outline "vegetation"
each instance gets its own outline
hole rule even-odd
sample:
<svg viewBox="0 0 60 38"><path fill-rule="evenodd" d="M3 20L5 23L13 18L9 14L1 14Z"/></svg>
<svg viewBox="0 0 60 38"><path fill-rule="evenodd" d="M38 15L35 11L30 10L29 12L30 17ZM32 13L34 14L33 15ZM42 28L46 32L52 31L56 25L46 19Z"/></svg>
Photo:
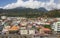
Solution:
<svg viewBox="0 0 60 38"><path fill-rule="evenodd" d="M46 9L42 8L36 9L24 8L17 8L13 9L9 9L9 10L4 9L0 9L0 17L1 15L12 16L18 16L27 17L31 18L32 17L60 17L60 10L56 10L55 8L55 10L47 11Z"/></svg>
<svg viewBox="0 0 60 38"><path fill-rule="evenodd" d="M51 26L49 25L44 25L45 28L47 28L51 29Z"/></svg>
<svg viewBox="0 0 60 38"><path fill-rule="evenodd" d="M48 18L49 17L60 17L60 10L55 10L57 9L50 11L47 13Z"/></svg>

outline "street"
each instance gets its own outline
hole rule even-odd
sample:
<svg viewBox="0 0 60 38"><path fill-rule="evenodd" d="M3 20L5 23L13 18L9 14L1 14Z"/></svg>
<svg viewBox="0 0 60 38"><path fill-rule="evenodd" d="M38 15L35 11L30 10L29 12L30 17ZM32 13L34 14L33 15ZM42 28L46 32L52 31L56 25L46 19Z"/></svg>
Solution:
<svg viewBox="0 0 60 38"><path fill-rule="evenodd" d="M31 35L26 35L22 36L24 35L20 36L22 35L16 35L18 34L15 35L12 34L8 35L0 35L0 38L59 38L55 35L45 36L42 37L38 36L35 37Z"/></svg>

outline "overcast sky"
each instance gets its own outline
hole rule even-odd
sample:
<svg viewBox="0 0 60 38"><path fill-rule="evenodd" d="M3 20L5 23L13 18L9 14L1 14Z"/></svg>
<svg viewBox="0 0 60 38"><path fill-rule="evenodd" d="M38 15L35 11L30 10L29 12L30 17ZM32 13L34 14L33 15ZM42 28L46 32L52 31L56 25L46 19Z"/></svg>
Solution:
<svg viewBox="0 0 60 38"><path fill-rule="evenodd" d="M15 8L20 7L28 8L37 9L41 7L43 7L47 9L48 10L56 9L60 9L60 0L0 0L0 8L7 9L11 9Z"/></svg>

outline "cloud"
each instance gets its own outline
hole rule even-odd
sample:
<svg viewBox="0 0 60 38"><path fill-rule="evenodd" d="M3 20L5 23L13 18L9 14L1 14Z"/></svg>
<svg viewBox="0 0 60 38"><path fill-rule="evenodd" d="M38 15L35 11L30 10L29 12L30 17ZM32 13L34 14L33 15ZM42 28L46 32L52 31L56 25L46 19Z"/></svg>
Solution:
<svg viewBox="0 0 60 38"><path fill-rule="evenodd" d="M57 9L60 9L60 4L57 4Z"/></svg>
<svg viewBox="0 0 60 38"><path fill-rule="evenodd" d="M57 9L55 8L60 9L60 4L58 4L54 3L54 0L50 0L50 2L43 2L35 0L36 1L32 0L29 0L24 2L23 0L17 0L17 2L16 3L12 3L7 5L1 8L6 9L11 9L19 7L23 7L28 8L37 9L41 7L43 7L47 9L48 10Z"/></svg>
<svg viewBox="0 0 60 38"><path fill-rule="evenodd" d="M2 8L1 6L0 8Z"/></svg>

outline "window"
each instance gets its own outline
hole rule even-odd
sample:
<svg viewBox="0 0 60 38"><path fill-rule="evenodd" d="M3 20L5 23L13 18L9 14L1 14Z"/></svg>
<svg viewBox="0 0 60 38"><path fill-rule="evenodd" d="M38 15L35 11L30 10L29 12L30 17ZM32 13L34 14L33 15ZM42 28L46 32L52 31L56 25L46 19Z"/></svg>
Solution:
<svg viewBox="0 0 60 38"><path fill-rule="evenodd" d="M60 26L60 23L58 23L58 26Z"/></svg>

